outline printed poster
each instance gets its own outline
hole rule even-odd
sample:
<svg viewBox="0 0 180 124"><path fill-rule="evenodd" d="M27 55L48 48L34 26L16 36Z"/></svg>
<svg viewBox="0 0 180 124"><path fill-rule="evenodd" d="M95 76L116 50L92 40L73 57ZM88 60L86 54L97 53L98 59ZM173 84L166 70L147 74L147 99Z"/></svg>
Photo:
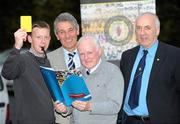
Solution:
<svg viewBox="0 0 180 124"><path fill-rule="evenodd" d="M104 49L104 53L107 60L120 60L122 52L137 45L137 44L135 40L134 27L134 23L137 16L144 12L151 12L155 13L156 11L155 4L155 0L142 0L140 1L129 1L117 2L113 2L95 3L81 4L81 21L82 35L87 34L91 34L95 35L98 40L99 40L100 44Z"/></svg>

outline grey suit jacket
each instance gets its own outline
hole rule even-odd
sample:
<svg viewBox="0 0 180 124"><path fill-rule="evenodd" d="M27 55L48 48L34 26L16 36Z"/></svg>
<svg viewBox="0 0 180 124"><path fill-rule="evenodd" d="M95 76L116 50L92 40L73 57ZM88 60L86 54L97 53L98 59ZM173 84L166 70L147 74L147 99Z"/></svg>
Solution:
<svg viewBox="0 0 180 124"><path fill-rule="evenodd" d="M48 53L47 56L50 62L52 68L56 70L63 70L67 69L65 61L64 52L62 47L59 48L53 51ZM55 122L59 124L69 124L71 123L70 120L71 117L70 116L64 117L63 117L59 114L55 112Z"/></svg>
<svg viewBox="0 0 180 124"><path fill-rule="evenodd" d="M85 68L82 69L82 73L84 77L86 83L91 95L92 95L92 99L89 101L92 102L92 111L81 111L74 109L73 108L73 113L74 123L77 124L116 124L117 116L122 104L124 85L124 80L121 72L119 68L115 65L111 63L105 62L104 59L103 60L100 64L96 70L89 75L86 74L86 72Z"/></svg>
<svg viewBox="0 0 180 124"><path fill-rule="evenodd" d="M64 52L62 47L59 48L53 51L48 53L47 56L50 61L51 67L55 69L56 70L63 70L67 69L64 57Z"/></svg>

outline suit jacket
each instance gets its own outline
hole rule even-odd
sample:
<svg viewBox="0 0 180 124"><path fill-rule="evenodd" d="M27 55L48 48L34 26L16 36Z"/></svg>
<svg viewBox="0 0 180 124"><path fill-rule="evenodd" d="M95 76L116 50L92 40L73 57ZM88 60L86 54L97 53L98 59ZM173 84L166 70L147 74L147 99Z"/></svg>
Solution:
<svg viewBox="0 0 180 124"><path fill-rule="evenodd" d="M146 100L150 118L153 123L180 123L180 63L180 49L176 47L165 44L166 43L159 42L152 68L148 85ZM125 83L125 91L124 98L126 95L126 93L128 86L132 69L139 49L139 46L136 47L131 49L124 52L121 59L120 66L124 77Z"/></svg>
<svg viewBox="0 0 180 124"><path fill-rule="evenodd" d="M47 54L47 56L50 62L52 68L56 70L56 71L59 70L67 70L67 67L65 61L64 52L62 47L59 48ZM56 118L55 122L59 124L69 124L71 123L70 118L71 118L70 116L64 117L63 117L59 114L55 112L55 120Z"/></svg>
<svg viewBox="0 0 180 124"><path fill-rule="evenodd" d="M63 70L68 69L66 65L64 54L63 48L61 47L59 48L58 48L55 50L48 53L47 56L50 61L51 67L52 67L56 70Z"/></svg>
<svg viewBox="0 0 180 124"><path fill-rule="evenodd" d="M89 90L92 97L91 101L89 102L92 102L92 110L90 111L81 111L74 109L73 110L73 115L75 124L116 124L117 117L118 113L121 107L123 97L124 85L124 80L121 72L119 68L116 66L114 64L102 61L95 71L93 72L89 75L86 74L86 72L85 68L82 69L82 73L84 77L87 86Z"/></svg>

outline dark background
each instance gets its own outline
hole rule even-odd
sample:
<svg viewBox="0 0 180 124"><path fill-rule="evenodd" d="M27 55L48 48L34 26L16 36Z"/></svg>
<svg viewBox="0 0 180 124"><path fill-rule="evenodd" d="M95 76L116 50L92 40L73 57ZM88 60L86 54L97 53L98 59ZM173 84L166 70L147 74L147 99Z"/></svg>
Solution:
<svg viewBox="0 0 180 124"><path fill-rule="evenodd" d="M56 48L60 46L60 44L56 39L53 30L53 23L55 18L58 14L62 12L67 11L74 15L80 24L81 24L80 11L80 3L86 3L98 1L98 2L105 1L110 1L108 0L56 0L1 0L0 3L0 52L4 50L12 47L14 43L14 38L13 34L19 27L19 19L21 15L32 15L32 17L33 21L38 20L44 20L48 22L51 26L52 30L51 32L52 36L51 44L50 45L50 49L52 49ZM156 0L156 11L158 16L159 16L161 23L161 32L159 38L161 41L166 42L169 44L180 47L180 7L178 4L178 0ZM130 1L128 0L110 0L113 1Z"/></svg>

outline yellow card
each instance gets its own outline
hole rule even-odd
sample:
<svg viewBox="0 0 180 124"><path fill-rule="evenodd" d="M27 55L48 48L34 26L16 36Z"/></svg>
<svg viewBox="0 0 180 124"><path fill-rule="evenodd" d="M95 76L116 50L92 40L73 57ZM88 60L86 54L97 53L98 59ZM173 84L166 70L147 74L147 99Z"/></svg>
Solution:
<svg viewBox="0 0 180 124"><path fill-rule="evenodd" d="M20 16L20 28L26 30L26 32L31 32L32 30L32 17L30 16Z"/></svg>

